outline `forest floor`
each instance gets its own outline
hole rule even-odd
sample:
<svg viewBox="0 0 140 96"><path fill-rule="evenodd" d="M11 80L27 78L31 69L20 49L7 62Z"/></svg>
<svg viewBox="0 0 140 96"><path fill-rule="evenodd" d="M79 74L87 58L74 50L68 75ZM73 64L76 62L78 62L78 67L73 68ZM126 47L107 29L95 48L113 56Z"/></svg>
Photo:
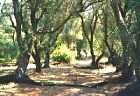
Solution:
<svg viewBox="0 0 140 96"><path fill-rule="evenodd" d="M85 65L83 64L88 64L89 60L85 61L81 61L71 64L64 64L54 65L50 66L53 68L42 69L42 72L40 73L35 73L34 70L34 66L32 69L31 67L35 65L31 65L28 68L28 69L27 73L31 79L32 79L38 82L43 82L61 84L61 85L65 84L80 85L84 85L91 86L104 81L107 80L117 77L121 74L119 73L114 73L115 69L113 66L109 65L103 65L104 68L95 70L87 69L81 69L73 68L73 66L79 66L80 64ZM0 87L0 96L110 96L115 93L124 88L131 83L111 83L111 82L102 86L98 86L95 88L71 86L38 86L27 84L19 84L15 83L1 84ZM1 69L4 67L1 67L0 70L1 75L7 74L11 72L15 69L15 67L11 68L12 67L6 67L6 69Z"/></svg>

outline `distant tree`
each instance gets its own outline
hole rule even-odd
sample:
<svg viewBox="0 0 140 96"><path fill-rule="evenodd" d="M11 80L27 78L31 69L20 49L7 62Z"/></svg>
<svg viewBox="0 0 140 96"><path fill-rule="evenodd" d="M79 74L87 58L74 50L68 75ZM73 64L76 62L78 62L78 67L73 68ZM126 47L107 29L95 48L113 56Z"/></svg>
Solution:
<svg viewBox="0 0 140 96"><path fill-rule="evenodd" d="M100 20L102 24L103 28L103 35L104 33L103 40L105 45L107 49L107 52L109 52L108 57L107 55L108 59L108 63L114 64L112 65L117 67L116 71L117 70L118 72L120 65L120 57L122 50L121 50L122 48L120 43L121 43L118 32L118 28L116 26L114 16L112 12L112 10L108 0L105 0L107 1L103 3L105 4L102 7L102 13L104 13L100 16ZM109 10L106 10L107 9Z"/></svg>
<svg viewBox="0 0 140 96"><path fill-rule="evenodd" d="M92 60L91 65L92 68L98 68L98 63L96 62L96 58L95 54L94 50L95 52L94 47L94 37L96 29L97 23L99 22L97 22L99 18L99 6L100 6L99 2L93 2L90 6L91 10L89 11L87 11L88 14L86 18L86 14L85 16L80 14L79 15L81 19L81 23L83 31L84 34L88 42L90 50ZM81 7L84 6L82 1L81 6ZM86 2L84 4L88 3L87 4L90 2ZM101 56L102 58L102 53L99 57ZM84 19L89 18L86 20ZM86 10L84 11L86 12ZM98 59L97 61L99 61Z"/></svg>
<svg viewBox="0 0 140 96"><path fill-rule="evenodd" d="M0 49L1 49L0 58L5 61L10 60L10 61L14 59L16 59L18 53L18 49L17 42L15 40L14 30L11 28L10 24L11 24L8 16L10 15L10 11L11 5L9 4L3 4L5 5L0 5L0 11L1 9L0 16L0 38L1 36L0 41L1 44Z"/></svg>
<svg viewBox="0 0 140 96"><path fill-rule="evenodd" d="M49 3L49 6L46 6L47 12L49 12L43 15L44 16L41 23L43 25L36 34L43 35L44 35L44 41L42 43L44 51L42 52L45 52L45 56L44 67L48 68L49 66L50 56L54 49L57 45L56 44L57 38L59 35L63 30L65 24L70 18L71 20L72 13L73 15L72 9L73 7L72 2L74 1L68 1L62 0L56 1L58 0L54 1L46 2L46 4ZM67 6L65 6L69 3L71 5Z"/></svg>

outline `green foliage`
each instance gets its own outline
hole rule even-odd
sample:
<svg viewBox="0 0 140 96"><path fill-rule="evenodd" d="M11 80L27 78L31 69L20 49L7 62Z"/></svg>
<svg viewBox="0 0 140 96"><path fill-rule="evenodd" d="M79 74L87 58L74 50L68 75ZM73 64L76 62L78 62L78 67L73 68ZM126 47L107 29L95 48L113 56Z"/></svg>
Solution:
<svg viewBox="0 0 140 96"><path fill-rule="evenodd" d="M76 49L79 50L83 49L87 50L88 48L88 43L86 39L87 38L82 38L84 39L77 39L76 44Z"/></svg>
<svg viewBox="0 0 140 96"><path fill-rule="evenodd" d="M127 11L134 8L134 7L139 6L140 2L139 0L129 0L131 1L126 1L128 4L128 8L126 9Z"/></svg>
<svg viewBox="0 0 140 96"><path fill-rule="evenodd" d="M76 44L76 48L77 50L81 50L81 49L83 46L84 41L82 40L77 40Z"/></svg>
<svg viewBox="0 0 140 96"><path fill-rule="evenodd" d="M16 57L18 53L18 48L17 44L13 42L10 38L7 37L10 35L7 35L0 33L0 46L1 44L0 48L1 52L0 53L0 61L8 61L16 58Z"/></svg>
<svg viewBox="0 0 140 96"><path fill-rule="evenodd" d="M74 52L70 50L65 47L61 47L61 48L54 50L54 52L52 54L52 59L55 61L59 62L70 63L70 62L75 56Z"/></svg>

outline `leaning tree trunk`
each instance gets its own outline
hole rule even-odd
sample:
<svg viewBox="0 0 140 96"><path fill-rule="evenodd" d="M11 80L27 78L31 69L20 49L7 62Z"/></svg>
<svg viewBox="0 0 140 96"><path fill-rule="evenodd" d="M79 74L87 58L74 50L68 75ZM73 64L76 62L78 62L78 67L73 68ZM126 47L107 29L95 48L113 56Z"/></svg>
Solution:
<svg viewBox="0 0 140 96"><path fill-rule="evenodd" d="M27 79L24 77L27 77L25 73L29 62L30 55L29 54L31 50L32 46L33 40L30 40L30 43L26 45L28 46L27 49L25 48L24 47L22 44L25 44L19 41L18 40L18 44L20 49L20 54L18 58L16 63L18 66L14 73L15 74L17 78L23 79Z"/></svg>
<svg viewBox="0 0 140 96"><path fill-rule="evenodd" d="M16 33L16 37L20 52L19 58L18 58L17 62L18 66L14 73L15 77L17 78L21 78L21 79L25 78L26 75L25 74L28 64L29 59L30 55L29 57L28 53L32 45L30 46L26 45L28 46L28 48L26 51L25 44L25 43L22 37L21 31L22 33L22 28L21 28L23 23L23 19L22 15L21 8L19 0L12 0L13 2L14 15L15 19L16 25L14 24L12 20L11 19L12 25L15 29Z"/></svg>
<svg viewBox="0 0 140 96"><path fill-rule="evenodd" d="M128 29L125 22L121 12L120 13L119 4L117 0L113 0L111 1L112 7L116 21L117 26L119 30L119 33L121 40L123 48L123 60L122 75L123 77L127 77L132 78L130 77L134 75L130 75L134 73L130 70L129 71L130 67L129 65L128 67L129 60L129 56L128 52L131 50L133 53L131 46L129 46L133 44L131 44L132 42L128 40L130 40L128 32Z"/></svg>
<svg viewBox="0 0 140 96"><path fill-rule="evenodd" d="M103 13L104 11L104 42L110 54L108 58L108 62L109 60L108 64L109 63L115 54L114 53L115 50L113 50L113 47L109 45L108 38L109 37L108 32L108 16L107 11L104 10Z"/></svg>
<svg viewBox="0 0 140 96"><path fill-rule="evenodd" d="M101 59L102 59L104 55L104 51L102 51L102 52L98 57L95 62L99 69L99 63Z"/></svg>

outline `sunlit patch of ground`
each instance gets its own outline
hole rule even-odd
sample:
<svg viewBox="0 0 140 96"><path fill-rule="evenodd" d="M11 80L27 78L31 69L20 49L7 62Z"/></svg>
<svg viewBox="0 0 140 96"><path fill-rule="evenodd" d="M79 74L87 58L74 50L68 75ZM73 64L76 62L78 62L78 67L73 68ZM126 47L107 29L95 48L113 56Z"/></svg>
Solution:
<svg viewBox="0 0 140 96"><path fill-rule="evenodd" d="M116 70L116 68L110 65L111 66L105 66L107 67L103 69L99 69L99 73L109 73L117 71Z"/></svg>

